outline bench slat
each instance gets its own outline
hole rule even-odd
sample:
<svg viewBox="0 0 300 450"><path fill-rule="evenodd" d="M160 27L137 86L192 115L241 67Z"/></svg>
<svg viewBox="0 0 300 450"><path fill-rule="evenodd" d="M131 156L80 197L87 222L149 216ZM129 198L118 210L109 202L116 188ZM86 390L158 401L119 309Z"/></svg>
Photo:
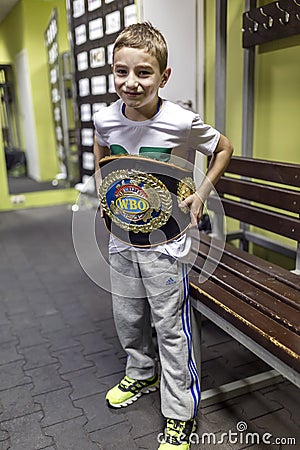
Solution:
<svg viewBox="0 0 300 450"><path fill-rule="evenodd" d="M237 261L244 262L250 267L254 268L258 268L263 273L269 276L271 279L274 278L279 281L286 285L287 289L291 288L299 290L300 288L300 281L298 276L286 270L281 267L262 259L255 255L250 254L245 252L247 255L246 262L244 257L242 256L244 252L230 244L227 244L225 250L226 254L237 259Z"/></svg>
<svg viewBox="0 0 300 450"><path fill-rule="evenodd" d="M216 285L213 281L209 280L199 286L198 283L198 274L192 270L190 273L190 290L192 297L203 303L237 328L250 337L256 342L264 347L291 367L300 373L300 337L291 331L287 332L286 327L282 325L247 303L237 301L237 299L235 295Z"/></svg>
<svg viewBox="0 0 300 450"><path fill-rule="evenodd" d="M245 280L239 276L234 274L233 271L227 268L222 268L220 264L216 269L213 275L211 275L211 280L219 286L235 295L236 300L250 304L257 309L263 312L277 322L285 325L289 329L296 333L299 333L300 316L300 312L291 306L279 300L273 295L260 288L258 283L254 286L254 280ZM206 258L204 257L198 256L193 267L194 271L201 272L203 266ZM278 311L280 311L280 316L278 315Z"/></svg>
<svg viewBox="0 0 300 450"><path fill-rule="evenodd" d="M259 290L263 296L264 294L271 295L273 299L279 301L296 310L296 311L300 311L300 291L287 286L274 278L266 277L266 275L257 269L252 269L248 266L239 262L235 263L231 260L226 259L228 258L223 254L221 261L219 263L219 267L226 271L228 277L235 276L243 282L248 284L250 291ZM201 271L204 263L207 258L207 253L200 250L199 259L195 261L194 266L196 271ZM221 278L225 278L225 273Z"/></svg>
<svg viewBox="0 0 300 450"><path fill-rule="evenodd" d="M272 278L275 278L283 283L287 285L287 290L289 286L300 291L300 277L277 265L263 259L257 256L240 249L231 244L225 244L225 247L223 251L226 255L230 256L238 261L246 264L254 269L259 268L259 270ZM195 240L196 244L195 248L199 245L199 241L207 245L223 249L223 244L214 237L212 245L211 237L202 231L200 231L195 228L191 228L189 231L189 235Z"/></svg>
<svg viewBox="0 0 300 450"><path fill-rule="evenodd" d="M231 178L226 178L222 177L216 185L217 190L220 195L227 194L262 204L275 207L289 212L299 213L300 209L300 192L293 191L276 187L264 185L242 180Z"/></svg>
<svg viewBox="0 0 300 450"><path fill-rule="evenodd" d="M299 165L295 164L269 161L242 157L232 157L226 172L248 177L260 179L288 185L298 187L300 187L300 180Z"/></svg>
<svg viewBox="0 0 300 450"><path fill-rule="evenodd" d="M223 207L226 215L241 221L281 235L294 240L298 239L300 235L300 222L297 218L285 216L281 214L262 209L245 203L237 202L227 199L222 198ZM208 209L214 210L216 200L213 196L208 198ZM219 201L217 206L219 208Z"/></svg>
<svg viewBox="0 0 300 450"><path fill-rule="evenodd" d="M279 266L262 259L257 256L239 249L230 244L226 244L223 253L239 262L247 264L251 268L255 269L259 268L260 272L267 274L270 278L274 278L287 286L287 291L290 287L299 291L300 291L300 278L299 276L288 271ZM190 236L195 240L194 248L198 248L200 242L210 247L211 245L216 246L219 248L224 248L221 242L214 238L212 244L210 236L203 232L199 232L196 228L191 228L189 231Z"/></svg>
<svg viewBox="0 0 300 450"><path fill-rule="evenodd" d="M233 257L227 249L234 246L227 244L223 252L219 265L226 270L232 274L246 281L252 286L271 295L290 306L300 311L300 281L298 289L278 279L274 274L270 275L261 270L259 266L254 267L248 264L247 258L249 254L239 249L239 253L241 257L239 260L234 256ZM207 240L207 236L201 233L201 239L200 246L195 237L192 237L192 245L191 249L194 254L199 254L203 259L202 263L196 263L201 267L207 257L213 258L214 256L208 254L212 245L211 240ZM240 259L244 256L244 260Z"/></svg>

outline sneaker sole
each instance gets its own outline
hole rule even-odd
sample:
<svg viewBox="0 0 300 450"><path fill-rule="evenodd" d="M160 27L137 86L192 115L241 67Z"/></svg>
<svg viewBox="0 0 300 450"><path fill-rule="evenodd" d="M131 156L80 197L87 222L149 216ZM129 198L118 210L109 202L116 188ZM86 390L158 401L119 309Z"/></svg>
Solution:
<svg viewBox="0 0 300 450"><path fill-rule="evenodd" d="M197 428L197 422L195 418L194 420L192 429L191 434L195 432ZM188 449L190 449L191 443L192 442L189 442L189 446ZM162 442L165 443L165 441ZM159 448L161 448L160 446ZM165 433L165 430L164 431Z"/></svg>
<svg viewBox="0 0 300 450"><path fill-rule="evenodd" d="M142 389L139 393L125 401L121 403L115 404L110 403L106 398L107 406L114 409L118 409L126 407L130 405L136 401L144 394L148 394L154 392L159 389L159 383L158 383L155 385L146 387Z"/></svg>
<svg viewBox="0 0 300 450"><path fill-rule="evenodd" d="M193 428L192 429L192 433L194 433L196 431L197 427L197 423L196 419L194 419Z"/></svg>

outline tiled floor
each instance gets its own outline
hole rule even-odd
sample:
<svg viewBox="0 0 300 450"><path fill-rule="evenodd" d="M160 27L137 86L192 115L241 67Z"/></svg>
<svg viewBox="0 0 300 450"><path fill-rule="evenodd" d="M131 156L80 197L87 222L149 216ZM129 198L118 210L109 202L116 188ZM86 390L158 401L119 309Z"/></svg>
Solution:
<svg viewBox="0 0 300 450"><path fill-rule="evenodd" d="M97 259L92 254L82 255L81 245L89 247L90 243L85 243L89 232L88 225L77 244L82 262L92 260L92 267L81 267L76 256L72 240L72 212L69 206L53 207L0 213L0 450L97 450L131 450L138 449L157 450L157 439L162 427L159 392L144 397L126 409L115 411L107 408L104 399L106 390L120 379L124 371L125 356L118 342L112 318L110 295L89 278L86 272L93 278L97 272ZM271 449L300 448L299 412L299 391L286 380L279 384L244 395L223 403L199 409L197 429L191 449ZM202 388L205 389L265 370L264 364L208 321L203 322ZM101 243L107 240L103 229L97 221L96 242ZM96 281L102 286L107 280L104 271ZM94 219L94 210L86 210L85 215ZM296 440L296 444L287 445L288 439Z"/></svg>

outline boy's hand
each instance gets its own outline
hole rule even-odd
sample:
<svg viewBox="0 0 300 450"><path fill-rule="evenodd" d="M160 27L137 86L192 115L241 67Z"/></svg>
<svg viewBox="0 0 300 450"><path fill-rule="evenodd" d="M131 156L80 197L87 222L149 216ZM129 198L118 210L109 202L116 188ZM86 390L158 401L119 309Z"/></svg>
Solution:
<svg viewBox="0 0 300 450"><path fill-rule="evenodd" d="M188 206L190 210L191 224L191 226L198 226L198 224L203 214L203 208L204 206L202 201L201 198L198 193L195 193L189 196L179 204L179 207L182 208Z"/></svg>

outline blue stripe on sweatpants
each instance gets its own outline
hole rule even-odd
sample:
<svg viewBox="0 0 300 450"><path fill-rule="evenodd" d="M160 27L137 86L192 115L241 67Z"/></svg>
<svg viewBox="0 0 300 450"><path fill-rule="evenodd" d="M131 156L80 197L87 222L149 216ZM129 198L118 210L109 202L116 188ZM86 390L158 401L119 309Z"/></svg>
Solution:
<svg viewBox="0 0 300 450"><path fill-rule="evenodd" d="M188 366L191 377L191 392L194 402L194 417L196 416L201 394L199 380L196 366L195 362L192 357L192 337L190 317L189 287L188 282L188 276L186 272L186 265L183 265L182 272L183 283L184 291L184 300L181 317L182 319L183 330L187 339L188 347Z"/></svg>
<svg viewBox="0 0 300 450"><path fill-rule="evenodd" d="M186 295L187 299L185 303L186 313L187 328L189 333L190 340L189 341L190 346L189 349L191 357L191 363L195 376L195 381L199 402L201 393L200 384L197 368L194 360L192 357L192 334L190 312L190 302L189 287L189 283L188 276L186 273L185 277Z"/></svg>

